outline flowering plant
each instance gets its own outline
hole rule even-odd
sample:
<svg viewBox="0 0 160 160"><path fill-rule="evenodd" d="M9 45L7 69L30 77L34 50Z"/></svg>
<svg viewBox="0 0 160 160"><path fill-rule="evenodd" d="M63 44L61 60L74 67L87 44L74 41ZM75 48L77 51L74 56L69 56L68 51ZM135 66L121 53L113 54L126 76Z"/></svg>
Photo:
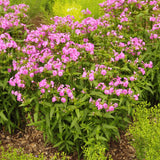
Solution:
<svg viewBox="0 0 160 160"><path fill-rule="evenodd" d="M19 104L19 103L11 93L11 90L14 88L8 84L10 77L14 75L14 73L12 69L12 61L20 56L17 53L18 48L19 40L23 40L24 36L24 34L22 37L22 33L25 33L25 27L26 25L22 23L26 17L27 16L25 13L27 10L27 6L23 5L23 4L12 6L9 5L9 1L7 0L0 0L0 98L1 96L0 103L0 124L4 125L6 130L8 130L11 134L11 130L21 126L22 122L23 124L24 116L22 119L23 112L22 110L17 108Z"/></svg>
<svg viewBox="0 0 160 160"><path fill-rule="evenodd" d="M136 103L141 95L141 87L145 90L151 90L150 86L153 86L149 82L142 84L146 80L145 75L154 66L152 61L144 58L147 52L147 48L146 44L149 36L159 39L159 35L155 36L151 31L143 32L141 26L137 26L135 22L135 16L138 20L139 14L137 13L143 12L148 7L153 14L159 7L155 1L154 3L128 0L116 1L109 1L109 0L99 5L104 9L105 14L97 19L90 17L85 18L80 22L74 22L71 16L61 17L52 17L53 25L42 25L35 30L27 30L27 36L25 39L25 44L21 47L17 47L17 53L22 56L16 59L12 62L13 66L14 76L9 79L9 84L15 88L11 93L16 96L18 102L22 102L21 106L33 116L33 122L29 125L35 125L42 129L47 137L47 140L53 143L60 149L64 149L68 151L75 149L80 150L81 145L87 144L92 145L95 141L99 141L107 147L107 143L111 137L115 137L119 135L118 128L123 128L125 125L124 121L127 121L127 116L131 114L131 109L132 103ZM146 19L146 27L150 26L150 21Z"/></svg>

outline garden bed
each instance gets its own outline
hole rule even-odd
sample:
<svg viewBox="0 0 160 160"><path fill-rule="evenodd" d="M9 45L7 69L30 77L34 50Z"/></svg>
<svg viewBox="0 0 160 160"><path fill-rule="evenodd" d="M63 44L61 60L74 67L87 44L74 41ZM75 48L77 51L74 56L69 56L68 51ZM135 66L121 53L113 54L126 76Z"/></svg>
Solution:
<svg viewBox="0 0 160 160"><path fill-rule="evenodd" d="M51 157L54 157L55 154L58 153L58 149L54 148L53 145L49 144L46 144L45 146L45 142L43 138L43 134L42 132L35 129L35 127L26 127L24 131L16 131L15 134L11 135L9 133L1 131L0 134L1 144L5 149L6 151L9 147L18 148L23 148L23 152L24 154L28 154L32 153L35 157L38 157L38 155L43 153L44 157L48 159L46 160L51 160L50 156ZM113 160L135 160L135 151L134 149L129 143L128 137L124 131L119 132L121 133L121 136L120 141L112 141L111 139L109 150L106 154L106 158L107 157L110 155L112 156ZM78 156L76 152L73 153L67 156L70 160L78 160ZM84 158L80 159L83 160L83 159ZM1 155L1 150L0 153Z"/></svg>

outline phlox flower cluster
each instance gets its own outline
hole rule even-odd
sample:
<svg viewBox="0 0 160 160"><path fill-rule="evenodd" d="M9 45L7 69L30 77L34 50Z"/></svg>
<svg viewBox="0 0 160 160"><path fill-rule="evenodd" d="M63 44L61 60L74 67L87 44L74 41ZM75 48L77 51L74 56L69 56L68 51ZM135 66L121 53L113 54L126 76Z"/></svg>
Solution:
<svg viewBox="0 0 160 160"><path fill-rule="evenodd" d="M12 89L11 93L17 97L17 101L22 102L23 101L22 96L22 94L17 91L13 91Z"/></svg>
<svg viewBox="0 0 160 160"><path fill-rule="evenodd" d="M2 7L6 7L9 6L10 2L9 0L0 0L0 4Z"/></svg>
<svg viewBox="0 0 160 160"><path fill-rule="evenodd" d="M9 48L17 48L18 47L16 43L13 39L8 33L3 33L5 34L1 34L0 37L0 54L3 52L8 52L6 50Z"/></svg>
<svg viewBox="0 0 160 160"><path fill-rule="evenodd" d="M9 29L10 28L20 26L20 25L24 27L25 29L26 27L26 25L22 23L21 22L20 16L22 18L24 18L28 16L25 13L28 9L30 7L24 4L22 4L11 6L9 6L9 1L7 0L3 0L5 1L0 1L0 6L1 4L3 8L6 13L5 15L0 17L0 28L4 29L5 30Z"/></svg>

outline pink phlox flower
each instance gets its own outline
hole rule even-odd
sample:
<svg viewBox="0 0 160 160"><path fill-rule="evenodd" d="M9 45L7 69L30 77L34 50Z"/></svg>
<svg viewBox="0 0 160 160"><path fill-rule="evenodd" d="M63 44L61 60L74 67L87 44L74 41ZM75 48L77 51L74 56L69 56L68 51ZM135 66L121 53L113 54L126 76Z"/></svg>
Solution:
<svg viewBox="0 0 160 160"><path fill-rule="evenodd" d="M90 54L93 54L94 52L94 44L90 43L86 43L85 46L86 51L90 51Z"/></svg>
<svg viewBox="0 0 160 160"><path fill-rule="evenodd" d="M107 95L111 94L109 90L104 90L104 93Z"/></svg>
<svg viewBox="0 0 160 160"><path fill-rule="evenodd" d="M23 102L21 101L23 101L21 93L18 93L17 97L17 101Z"/></svg>
<svg viewBox="0 0 160 160"><path fill-rule="evenodd" d="M81 32L81 30L80 29L76 29L75 32L78 36Z"/></svg>
<svg viewBox="0 0 160 160"><path fill-rule="evenodd" d="M145 74L145 70L143 68L139 67L138 68L141 72L143 76Z"/></svg>
<svg viewBox="0 0 160 160"><path fill-rule="evenodd" d="M12 69L11 71L11 68L8 68L8 72L11 73Z"/></svg>
<svg viewBox="0 0 160 160"><path fill-rule="evenodd" d="M112 87L109 89L111 95L114 91L114 88Z"/></svg>
<svg viewBox="0 0 160 160"><path fill-rule="evenodd" d="M128 79L127 81L123 82L123 86L126 87L128 87L129 81L128 83Z"/></svg>
<svg viewBox="0 0 160 160"><path fill-rule="evenodd" d="M103 105L104 110L105 109L109 108L108 107L108 106L105 102Z"/></svg>
<svg viewBox="0 0 160 160"><path fill-rule="evenodd" d="M41 89L41 91L40 89L41 93L45 93L45 89Z"/></svg>
<svg viewBox="0 0 160 160"><path fill-rule="evenodd" d="M94 73L90 73L89 76L89 80L92 81L94 80Z"/></svg>
<svg viewBox="0 0 160 160"><path fill-rule="evenodd" d="M122 51L119 55L119 59L124 59L125 57L125 55Z"/></svg>
<svg viewBox="0 0 160 160"><path fill-rule="evenodd" d="M83 90L82 89L81 93L85 94L85 91Z"/></svg>
<svg viewBox="0 0 160 160"><path fill-rule="evenodd" d="M63 74L64 70L60 70L59 69L58 74L60 77L64 75Z"/></svg>
<svg viewBox="0 0 160 160"><path fill-rule="evenodd" d="M54 77L55 76L57 75L57 71L55 70L54 69L52 73Z"/></svg>
<svg viewBox="0 0 160 160"><path fill-rule="evenodd" d="M137 101L139 96L139 94L135 95L134 96L135 100Z"/></svg>
<svg viewBox="0 0 160 160"><path fill-rule="evenodd" d="M112 106L110 106L108 110L109 111L114 111L114 107Z"/></svg>
<svg viewBox="0 0 160 160"><path fill-rule="evenodd" d="M62 89L59 94L60 96L64 96L64 94L65 90L63 89Z"/></svg>
<svg viewBox="0 0 160 160"><path fill-rule="evenodd" d="M60 91L64 86L62 83L57 89L58 92L60 92Z"/></svg>
<svg viewBox="0 0 160 160"><path fill-rule="evenodd" d="M70 92L67 92L68 96L68 97L72 98L73 96L73 94L70 89Z"/></svg>
<svg viewBox="0 0 160 160"><path fill-rule="evenodd" d="M155 17L150 17L150 21L154 21L152 22L156 21L156 18Z"/></svg>
<svg viewBox="0 0 160 160"><path fill-rule="evenodd" d="M132 75L130 78L130 81L134 81L135 79Z"/></svg>
<svg viewBox="0 0 160 160"><path fill-rule="evenodd" d="M106 70L102 70L101 73L104 77L105 76L107 72Z"/></svg>
<svg viewBox="0 0 160 160"><path fill-rule="evenodd" d="M43 80L39 82L39 87L44 87L48 84L47 83L46 79L43 79Z"/></svg>
<svg viewBox="0 0 160 160"><path fill-rule="evenodd" d="M114 103L114 108L117 108L118 107L118 103Z"/></svg>
<svg viewBox="0 0 160 160"><path fill-rule="evenodd" d="M83 79L84 78L87 76L87 72L85 70L82 75Z"/></svg>
<svg viewBox="0 0 160 160"><path fill-rule="evenodd" d="M119 95L121 94L123 90L122 89L119 89L115 90L117 96L121 96Z"/></svg>
<svg viewBox="0 0 160 160"><path fill-rule="evenodd" d="M118 25L119 30L120 30L124 27L122 25Z"/></svg>
<svg viewBox="0 0 160 160"><path fill-rule="evenodd" d="M130 87L128 90L128 94L130 94L130 96L133 92Z"/></svg>
<svg viewBox="0 0 160 160"><path fill-rule="evenodd" d="M90 97L89 102L90 104L93 100L92 97Z"/></svg>
<svg viewBox="0 0 160 160"><path fill-rule="evenodd" d="M114 58L111 58L111 62L114 62L115 61Z"/></svg>
<svg viewBox="0 0 160 160"><path fill-rule="evenodd" d="M83 40L86 44L88 42L88 38L84 38Z"/></svg>
<svg viewBox="0 0 160 160"><path fill-rule="evenodd" d="M114 84L113 80L112 82L111 80L109 83L110 86L113 86Z"/></svg>
<svg viewBox="0 0 160 160"><path fill-rule="evenodd" d="M53 103L57 101L56 97L54 97L56 96L52 97L52 101Z"/></svg>
<svg viewBox="0 0 160 160"><path fill-rule="evenodd" d="M126 95L128 93L127 89L123 89L122 92L122 94Z"/></svg>
<svg viewBox="0 0 160 160"><path fill-rule="evenodd" d="M47 89L51 86L48 84L44 87Z"/></svg>
<svg viewBox="0 0 160 160"><path fill-rule="evenodd" d="M30 76L31 78L34 77L34 73L30 73Z"/></svg>
<svg viewBox="0 0 160 160"><path fill-rule="evenodd" d="M54 85L54 82L52 80L51 82L51 86L53 89Z"/></svg>
<svg viewBox="0 0 160 160"><path fill-rule="evenodd" d="M13 81L13 77L11 78L10 79L8 82L11 86L16 86L16 84L14 80Z"/></svg>
<svg viewBox="0 0 160 160"><path fill-rule="evenodd" d="M103 109L103 105L102 104L98 104L100 105L97 105L98 110Z"/></svg>
<svg viewBox="0 0 160 160"><path fill-rule="evenodd" d="M153 62L151 60L148 65L149 68L153 68Z"/></svg>
<svg viewBox="0 0 160 160"><path fill-rule="evenodd" d="M61 100L62 103L65 103L66 102L66 98L62 97Z"/></svg>

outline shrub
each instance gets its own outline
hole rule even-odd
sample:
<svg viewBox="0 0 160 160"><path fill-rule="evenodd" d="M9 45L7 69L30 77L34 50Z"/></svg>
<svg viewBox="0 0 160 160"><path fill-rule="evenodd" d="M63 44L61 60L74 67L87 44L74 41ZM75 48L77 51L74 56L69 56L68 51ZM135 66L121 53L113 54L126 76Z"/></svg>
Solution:
<svg viewBox="0 0 160 160"><path fill-rule="evenodd" d="M159 136L160 128L160 114L159 116L160 110L160 105L149 108L151 109L146 108L148 107L147 103L144 103L140 105L139 104L135 111L134 117L134 121L133 125L130 125L129 129L129 133L130 133L133 140L131 142L136 151L136 155L138 159L153 160L157 160L159 159L160 147L159 145L160 141L160 134Z"/></svg>

